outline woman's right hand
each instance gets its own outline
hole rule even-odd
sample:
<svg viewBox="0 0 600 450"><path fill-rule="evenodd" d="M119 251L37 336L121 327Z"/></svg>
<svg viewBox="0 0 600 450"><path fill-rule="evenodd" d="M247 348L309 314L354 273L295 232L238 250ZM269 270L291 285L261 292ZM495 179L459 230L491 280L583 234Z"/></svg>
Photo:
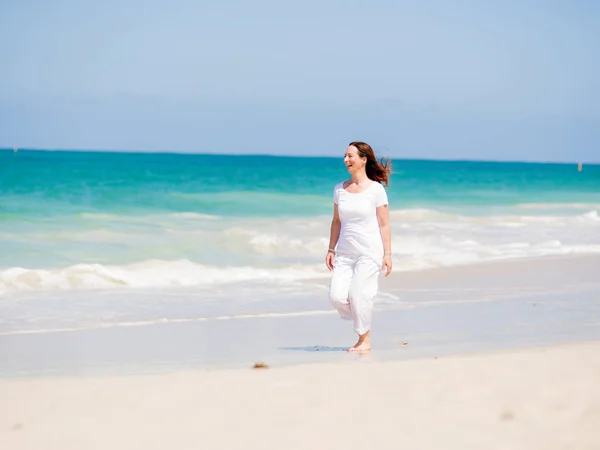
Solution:
<svg viewBox="0 0 600 450"><path fill-rule="evenodd" d="M327 267L330 271L333 270L334 266L334 262L335 256L334 252L328 250L325 261Z"/></svg>

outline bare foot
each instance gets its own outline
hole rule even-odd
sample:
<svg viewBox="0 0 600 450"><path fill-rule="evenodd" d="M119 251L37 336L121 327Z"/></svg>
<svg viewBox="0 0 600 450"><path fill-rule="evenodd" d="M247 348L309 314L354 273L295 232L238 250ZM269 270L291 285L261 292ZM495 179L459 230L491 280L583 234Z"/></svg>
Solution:
<svg viewBox="0 0 600 450"><path fill-rule="evenodd" d="M357 343L352 347L348 349L348 352L353 353L366 353L370 352L371 348L369 332L368 330L367 332L359 336Z"/></svg>

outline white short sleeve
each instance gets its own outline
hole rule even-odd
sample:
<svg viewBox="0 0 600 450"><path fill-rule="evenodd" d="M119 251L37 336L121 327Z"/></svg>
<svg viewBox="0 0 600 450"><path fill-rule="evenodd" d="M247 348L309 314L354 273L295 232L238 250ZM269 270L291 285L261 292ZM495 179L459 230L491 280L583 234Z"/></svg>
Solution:
<svg viewBox="0 0 600 450"><path fill-rule="evenodd" d="M379 182L378 184L376 194L376 205L377 207L381 206L386 205L388 204L388 200L387 193L384 187Z"/></svg>
<svg viewBox="0 0 600 450"><path fill-rule="evenodd" d="M339 192L341 183L339 184L337 184L334 188L334 192L333 196L334 204L339 204Z"/></svg>

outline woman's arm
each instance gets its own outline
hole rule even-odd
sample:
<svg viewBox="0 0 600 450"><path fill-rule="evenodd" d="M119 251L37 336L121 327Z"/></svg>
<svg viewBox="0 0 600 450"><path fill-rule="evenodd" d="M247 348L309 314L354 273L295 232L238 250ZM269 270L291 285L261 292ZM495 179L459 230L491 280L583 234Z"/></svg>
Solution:
<svg viewBox="0 0 600 450"><path fill-rule="evenodd" d="M338 212L338 205L334 203L334 208L333 217L331 223L330 234L330 238L329 245L326 257L326 265L330 271L333 269L334 255L335 257L334 249L338 242L341 228L341 223Z"/></svg>
<svg viewBox="0 0 600 450"><path fill-rule="evenodd" d="M388 204L377 207L377 217L378 221L384 250L383 267L386 277L390 273L392 269L391 250L391 231L389 223L389 215Z"/></svg>

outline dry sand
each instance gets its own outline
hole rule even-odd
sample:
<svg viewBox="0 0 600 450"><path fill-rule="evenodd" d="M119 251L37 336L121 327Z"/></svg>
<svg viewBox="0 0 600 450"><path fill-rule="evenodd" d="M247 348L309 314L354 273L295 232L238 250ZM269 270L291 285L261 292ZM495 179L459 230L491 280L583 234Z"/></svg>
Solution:
<svg viewBox="0 0 600 450"><path fill-rule="evenodd" d="M600 449L600 341L545 348L403 361L370 361L368 355L359 362L335 364L312 364L262 369L219 370L116 377L12 379L0 381L0 450L69 450L102 449L108 450L199 449L358 449L512 450Z"/></svg>

